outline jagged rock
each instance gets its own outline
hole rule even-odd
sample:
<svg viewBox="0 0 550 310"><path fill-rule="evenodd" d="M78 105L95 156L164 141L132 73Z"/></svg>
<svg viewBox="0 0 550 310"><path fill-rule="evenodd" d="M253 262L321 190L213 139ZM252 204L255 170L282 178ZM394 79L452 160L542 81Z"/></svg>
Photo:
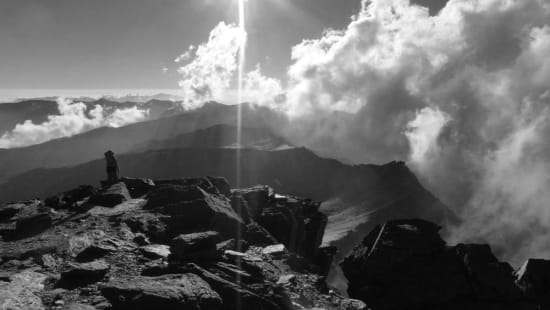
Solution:
<svg viewBox="0 0 550 310"><path fill-rule="evenodd" d="M282 244L278 244L274 245L271 245L263 248L261 253L265 255L280 256L286 253L286 249L284 245Z"/></svg>
<svg viewBox="0 0 550 310"><path fill-rule="evenodd" d="M319 274L323 276L327 276L332 266L333 259L336 254L338 250L335 246L324 246L319 248L317 256L316 263L319 267Z"/></svg>
<svg viewBox="0 0 550 310"><path fill-rule="evenodd" d="M456 253L463 263L467 274L468 279L478 300L488 301L513 302L521 299L521 292L514 282L513 270L509 264L499 262L492 252L489 246L484 244L460 244L455 247Z"/></svg>
<svg viewBox="0 0 550 310"><path fill-rule="evenodd" d="M516 273L516 281L519 286L526 296L532 299L535 299L543 297L550 300L550 260L538 259L528 259L520 268Z"/></svg>
<svg viewBox="0 0 550 310"><path fill-rule="evenodd" d="M57 195L49 197L45 199L44 203L48 206L55 209L60 209L71 208L75 207L77 202L81 201L90 196L94 195L97 191L93 186L89 185L82 185L74 189L67 191Z"/></svg>
<svg viewBox="0 0 550 310"><path fill-rule="evenodd" d="M268 206L270 197L273 195L272 189L266 186L257 186L246 189L241 189L234 191L242 196L247 203L248 212L252 220L257 221L259 217L262 213L264 207Z"/></svg>
<svg viewBox="0 0 550 310"><path fill-rule="evenodd" d="M344 261L341 265L345 275L349 280L348 292L351 297L365 301L370 307L377 309L430 308L453 301L472 297L473 293L470 284L464 273L464 267L457 258L455 253L446 249L445 244L438 233L440 227L431 223L421 220L398 220L386 222L383 226L373 230L353 251Z"/></svg>
<svg viewBox="0 0 550 310"><path fill-rule="evenodd" d="M271 206L264 207L258 219L258 223L267 229L279 242L284 243L291 252L297 253L312 260L316 259L318 248L321 244L327 222L327 216L318 211L319 205L308 200L302 200L291 197L281 196L275 199L278 202Z"/></svg>
<svg viewBox="0 0 550 310"><path fill-rule="evenodd" d="M209 178L179 178L181 179L165 180L155 180L155 184L158 186L167 185L175 185L185 187L199 187L208 193L216 195L220 194L220 192L216 186L211 182Z"/></svg>
<svg viewBox="0 0 550 310"><path fill-rule="evenodd" d="M236 213L242 218L245 223L249 224L251 221L251 216L249 212L248 202L244 199L243 195L239 192L235 192L230 196L231 202L231 206Z"/></svg>
<svg viewBox="0 0 550 310"><path fill-rule="evenodd" d="M31 270L26 270L10 276L10 282L0 282L0 305L1 309L12 310L41 310L45 308L39 295L44 289L44 281L48 278L44 275Z"/></svg>
<svg viewBox="0 0 550 310"><path fill-rule="evenodd" d="M53 223L53 217L48 213L38 213L40 214L33 215L19 219L16 223L16 231L17 235L23 236L32 235L39 233L51 227Z"/></svg>
<svg viewBox="0 0 550 310"><path fill-rule="evenodd" d="M304 241L300 244L298 244L298 253L310 259L314 259L317 257L320 245L321 245L326 227L328 222L328 217L324 214L320 212L316 209L310 216L305 218L305 232Z"/></svg>
<svg viewBox="0 0 550 310"><path fill-rule="evenodd" d="M249 245L247 241L245 240L237 240L233 238L219 243L216 246L216 247L218 251L223 252L227 250L243 251L247 251Z"/></svg>
<svg viewBox="0 0 550 310"><path fill-rule="evenodd" d="M244 237L246 240L253 244L261 246L265 246L277 243L277 240L264 228L257 223L253 222L246 226L246 229Z"/></svg>
<svg viewBox="0 0 550 310"><path fill-rule="evenodd" d="M181 235L173 239L171 243L170 250L174 259L179 260L209 260L214 259L220 256L216 246L221 239L219 233L212 231L196 233L191 234Z"/></svg>
<svg viewBox="0 0 550 310"><path fill-rule="evenodd" d="M139 248L142 254L146 257L153 259L164 258L168 258L171 254L169 246L165 245L155 244L151 244L153 245L149 245L143 246Z"/></svg>
<svg viewBox="0 0 550 310"><path fill-rule="evenodd" d="M207 176L208 180L212 183L214 187L216 187L221 194L226 196L227 198L231 197L231 187L229 183L226 178L222 177L217 177Z"/></svg>
<svg viewBox="0 0 550 310"><path fill-rule="evenodd" d="M10 219L21 211L25 208L25 204L19 203L16 203L12 204L8 204L0 206L0 221L5 221Z"/></svg>
<svg viewBox="0 0 550 310"><path fill-rule="evenodd" d="M150 242L148 238L145 234L141 233L136 233L133 239L133 240L136 244L140 246L144 246L150 244Z"/></svg>
<svg viewBox="0 0 550 310"><path fill-rule="evenodd" d="M291 309L289 298L284 293L274 296L273 292L268 292L270 287L273 291L274 285L272 284L266 284L267 288L263 288L263 294L259 294L249 289L231 281L226 280L202 268L195 264L187 264L185 267L188 271L197 274L203 279L210 284L213 289L220 294L224 302L224 309L257 309L274 310ZM256 287L257 290L262 287Z"/></svg>
<svg viewBox="0 0 550 310"><path fill-rule="evenodd" d="M119 182L114 184L109 187L103 189L96 194L91 196L88 203L105 207L113 207L131 199L131 197L126 186L123 182Z"/></svg>
<svg viewBox="0 0 550 310"><path fill-rule="evenodd" d="M211 194L207 192L198 186L161 185L156 187L148 196L149 200L146 206L147 209L152 209L166 215L170 215L167 224L173 232L170 233L189 233L204 230L215 230L227 237L235 236L241 225L242 227L242 221L238 215L234 212L229 203L228 199L223 196Z"/></svg>
<svg viewBox="0 0 550 310"><path fill-rule="evenodd" d="M288 275L283 275L278 279L277 284L284 285L285 285L297 282L296 281L296 276L293 274L286 274Z"/></svg>
<svg viewBox="0 0 550 310"><path fill-rule="evenodd" d="M170 216L166 216L148 213L140 213L136 214L127 214L123 216L123 221L133 232L146 234L147 237L155 242L161 242L169 240L169 228L167 222L171 222Z"/></svg>
<svg viewBox="0 0 550 310"><path fill-rule="evenodd" d="M200 309L209 310L221 309L222 301L218 293L212 290L209 284L196 275L191 273L179 275L170 275L155 277L140 277L120 279L113 280L102 287L101 292L116 309L173 309L177 310L184 309L196 310Z"/></svg>
<svg viewBox="0 0 550 310"><path fill-rule="evenodd" d="M98 260L93 262L83 263L70 263L65 271L61 273L61 278L58 284L61 287L70 286L74 286L83 285L96 282L102 279L109 270L110 268L109 264L102 260Z"/></svg>
<svg viewBox="0 0 550 310"><path fill-rule="evenodd" d="M123 177L122 176L121 180L126 186L132 198L136 198L141 196L147 193L153 189L155 185L155 183L150 179L143 179Z"/></svg>
<svg viewBox="0 0 550 310"><path fill-rule="evenodd" d="M35 258L36 263L45 268L50 269L54 269L59 263L57 259L55 258L50 254L43 254L45 255L41 255Z"/></svg>
<svg viewBox="0 0 550 310"><path fill-rule="evenodd" d="M95 243L97 244L92 244L84 249L76 255L76 259L81 262L89 261L103 257L118 250L116 246L106 243Z"/></svg>

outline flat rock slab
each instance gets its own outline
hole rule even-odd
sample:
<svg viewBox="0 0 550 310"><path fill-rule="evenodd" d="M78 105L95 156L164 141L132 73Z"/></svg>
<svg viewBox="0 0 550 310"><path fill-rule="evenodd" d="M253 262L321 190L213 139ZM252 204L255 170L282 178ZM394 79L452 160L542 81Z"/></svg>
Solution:
<svg viewBox="0 0 550 310"><path fill-rule="evenodd" d="M282 244L277 244L275 245L271 245L263 248L262 250L262 254L267 255L271 255L276 256L283 255L286 251L286 249L284 245Z"/></svg>
<svg viewBox="0 0 550 310"><path fill-rule="evenodd" d="M131 199L113 207L108 207L96 206L89 210L88 211L89 214L95 216L112 216L124 214L133 212L140 209L148 202L144 199Z"/></svg>
<svg viewBox="0 0 550 310"><path fill-rule="evenodd" d="M110 268L109 264L103 260L99 260L91 262L79 264L77 263L72 263L68 265L68 269L61 274L61 278L59 284L60 287L69 286L77 286L81 284L87 284L96 282L102 279L109 270Z"/></svg>
<svg viewBox="0 0 550 310"><path fill-rule="evenodd" d="M173 258L180 260L205 259L218 257L216 244L220 242L220 236L217 232L211 231L205 232L181 235L172 240L170 249L172 253Z"/></svg>
<svg viewBox="0 0 550 310"><path fill-rule="evenodd" d="M221 309L222 301L218 293L211 289L210 285L195 274L188 273L179 275L168 275L157 277L141 277L118 279L113 280L101 288L102 293L116 309L149 309L200 310L198 309L210 310Z"/></svg>
<svg viewBox="0 0 550 310"><path fill-rule="evenodd" d="M154 244L150 245L143 246L139 248L142 254L146 257L153 259L164 258L168 258L171 252L170 251L170 247L166 245Z"/></svg>

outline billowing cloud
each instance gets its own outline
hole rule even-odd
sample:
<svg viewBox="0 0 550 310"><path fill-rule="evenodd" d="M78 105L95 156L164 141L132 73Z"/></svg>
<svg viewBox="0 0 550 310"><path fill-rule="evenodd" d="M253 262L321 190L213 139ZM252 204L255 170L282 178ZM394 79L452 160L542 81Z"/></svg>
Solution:
<svg viewBox="0 0 550 310"><path fill-rule="evenodd" d="M455 208L465 219L465 225L455 229L451 238L489 241L515 262L528 256L550 256L549 202L550 171L550 59L550 4L545 0L518 1L510 0L450 0L438 14L431 16L426 8L412 4L407 0L364 0L362 8L344 30L327 30L321 38L303 41L292 49L293 64L288 68L288 82L282 95L269 98L279 92L280 82L263 76L259 70L251 74L260 103L285 112L293 122L283 130L294 143L311 147L324 154L351 162L384 162L396 159L406 160L432 190ZM221 23L213 32L208 43L199 48L205 50L204 55L215 55L222 50L209 45L224 46L225 56L213 63L224 68L215 79L210 77L215 70L204 64L206 57L197 57L189 72L198 72L199 81L181 86L194 90L220 90L230 85L228 81L236 69L237 35L229 36L231 44L217 44L219 33L237 31Z"/></svg>
<svg viewBox="0 0 550 310"><path fill-rule="evenodd" d="M201 104L206 100L211 100L215 98L222 98L230 87L237 68L237 57L241 42L246 39L246 34L241 29L234 25L221 22L211 31L209 39L206 43L202 44L197 47L192 46L184 53L175 60L177 63L188 62L180 67L178 71L181 76L179 84L183 92L184 99L184 107L188 108L195 107Z"/></svg>
<svg viewBox="0 0 550 310"><path fill-rule="evenodd" d="M487 240L493 243L515 262L529 255L550 255L550 247L545 241L550 237L548 204L550 197L546 192L550 184L550 144L547 138L550 133L550 56L550 6L547 1L451 0L437 16L430 16L425 8L412 5L406 0L374 0L364 2L362 9L344 31L328 31L321 39L305 41L293 49L294 64L289 68L290 83L287 93L287 110L292 115L306 117L313 114L343 112L351 113L347 124L336 124L338 118L327 117L321 122L313 122L321 135L300 136L299 141L322 148L327 144L338 157L357 162L373 161L380 162L397 158L406 159L429 186L462 214L466 224L453 230L455 239Z"/></svg>
<svg viewBox="0 0 550 310"><path fill-rule="evenodd" d="M87 108L85 104L80 102L74 103L60 97L57 102L60 115L52 115L48 116L48 120L40 124L35 124L29 120L17 125L12 131L4 133L0 138L0 148L6 148L21 147L41 143L56 138L67 137L94 129L100 127L119 127L145 119L149 111L139 109L136 107L121 109L116 109L108 114L100 105L95 105L92 109L87 112Z"/></svg>

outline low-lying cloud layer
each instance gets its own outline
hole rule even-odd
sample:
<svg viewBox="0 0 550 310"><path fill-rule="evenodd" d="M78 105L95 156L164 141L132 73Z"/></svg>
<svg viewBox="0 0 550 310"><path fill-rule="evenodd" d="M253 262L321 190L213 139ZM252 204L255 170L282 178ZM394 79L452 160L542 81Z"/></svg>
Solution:
<svg viewBox="0 0 550 310"><path fill-rule="evenodd" d="M60 98L57 100L59 115L52 115L48 116L48 120L40 124L35 124L29 120L17 125L12 131L4 133L0 138L0 148L6 148L21 147L41 143L50 140L63 137L67 137L101 127L119 127L145 119L148 115L148 111L139 109L136 107L121 109L116 109L111 112L107 112L99 105L95 105L92 109L87 112L87 106L82 102L74 103L66 99Z"/></svg>
<svg viewBox="0 0 550 310"><path fill-rule="evenodd" d="M438 15L430 16L428 9L410 4L409 0L364 0L362 9L344 30L329 30L319 39L303 41L292 49L293 64L288 68L288 83L284 88L279 81L262 76L259 71L253 72L255 80L263 82L253 87L260 105L268 105L286 113L293 121L285 132L295 143L309 146L325 154L352 162L384 162L395 159L407 160L431 189L465 217L465 224L454 231L451 237L462 240L474 239L490 241L502 250L505 256L516 263L527 256L550 256L550 227L550 193L550 106L550 3L546 0L450 0ZM237 67L232 61L223 76L231 77ZM236 50L229 49L235 60ZM216 84L226 88L229 83ZM217 38L211 36L209 44Z"/></svg>

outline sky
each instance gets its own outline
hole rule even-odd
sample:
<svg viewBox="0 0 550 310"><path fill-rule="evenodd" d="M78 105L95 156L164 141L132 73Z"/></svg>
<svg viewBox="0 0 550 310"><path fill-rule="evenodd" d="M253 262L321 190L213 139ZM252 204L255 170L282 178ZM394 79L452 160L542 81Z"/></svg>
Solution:
<svg viewBox="0 0 550 310"><path fill-rule="evenodd" d="M191 45L197 45L206 40L211 30L221 21L232 23L237 21L236 1L231 0L51 0L0 0L0 89L162 89L177 88L178 75L174 59ZM314 39L320 37L326 28L343 29L349 24L351 16L357 13L361 5L359 0L247 0L247 29L248 35L247 58L248 69L260 64L265 75L284 80L287 68L291 63L291 48L305 39ZM443 6L444 0L416 0L436 11Z"/></svg>

